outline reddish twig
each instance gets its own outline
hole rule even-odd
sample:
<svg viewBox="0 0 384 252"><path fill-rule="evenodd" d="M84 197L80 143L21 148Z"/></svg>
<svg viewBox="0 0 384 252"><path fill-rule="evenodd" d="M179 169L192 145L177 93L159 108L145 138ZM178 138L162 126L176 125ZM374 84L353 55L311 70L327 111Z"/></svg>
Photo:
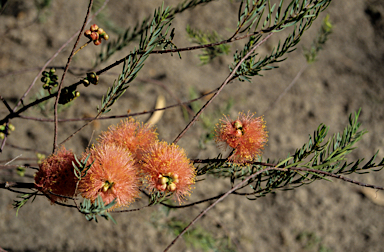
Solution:
<svg viewBox="0 0 384 252"><path fill-rule="evenodd" d="M55 119L54 126L54 132L53 151L54 153L57 147L57 139L58 123L57 118L58 120L58 115L57 111L58 103L60 97L60 93L62 89L63 83L66 73L67 72L73 56L77 45L82 35L82 33L87 23L92 4L93 4L93 0L90 0L89 3L85 19L83 23L83 25L81 29L74 46L69 57L63 73L62 76L61 80L58 87L57 94L54 106L54 121Z"/></svg>
<svg viewBox="0 0 384 252"><path fill-rule="evenodd" d="M103 117L99 117L96 119L93 117L83 118L63 119L58 119L59 122L69 122L80 121L99 120L114 119L125 118L129 117L142 115L152 113L157 111L164 110L179 106L188 104L201 99L215 92L218 89L215 89L197 98L188 101L175 104L167 106L167 107L156 109L140 112L127 114L125 115L107 116ZM43 118L38 118L26 116L18 115L17 117L22 119L38 121L47 122L51 122L55 121L53 119Z"/></svg>
<svg viewBox="0 0 384 252"><path fill-rule="evenodd" d="M5 99L0 95L0 98L3 102L6 107L10 113L13 113L13 111Z"/></svg>
<svg viewBox="0 0 384 252"><path fill-rule="evenodd" d="M277 97L275 101L270 104L270 106L261 114L265 114L266 113L276 105L283 97L294 85L300 77L301 75L307 67L307 64L305 64L299 71L291 82L283 92Z"/></svg>
<svg viewBox="0 0 384 252"><path fill-rule="evenodd" d="M16 106L13 110L13 113L19 107L23 100L30 91L40 77L42 73L46 68L52 61L52 60L56 58L61 51L80 33L81 33L81 30L79 30L71 36L56 52L44 65L36 76L33 81L28 88L21 98L20 97L19 101ZM98 15L101 10L104 9L104 8L109 1L110 0L106 0L101 8L95 12L95 14L91 17L87 23L87 24L97 15Z"/></svg>

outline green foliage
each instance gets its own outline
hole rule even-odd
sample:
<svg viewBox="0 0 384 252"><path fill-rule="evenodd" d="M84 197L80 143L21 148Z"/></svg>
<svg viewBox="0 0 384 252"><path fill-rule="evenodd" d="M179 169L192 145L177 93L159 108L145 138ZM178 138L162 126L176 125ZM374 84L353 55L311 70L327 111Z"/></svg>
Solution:
<svg viewBox="0 0 384 252"><path fill-rule="evenodd" d="M146 17L148 18L144 18L142 22L136 24L134 28L130 27L126 29L124 33L118 36L117 40L109 40L107 44L102 47L102 52L98 56L96 65L100 64L108 59L115 53L119 51L128 46L131 42L135 40L140 36L147 33L151 28L151 23L147 22L151 17ZM198 5L206 3L213 1L214 0L185 0L172 9L168 9L168 19L173 19L175 15L181 13Z"/></svg>
<svg viewBox="0 0 384 252"><path fill-rule="evenodd" d="M17 209L16 212L16 216L18 216L18 212L22 206L23 207L32 197L32 202L33 202L37 195L37 191L32 193L28 193L22 194L17 196L17 198L19 198L22 200L14 200L13 204L13 207Z"/></svg>
<svg viewBox="0 0 384 252"><path fill-rule="evenodd" d="M79 211L83 214L84 214L87 220L90 221L95 220L95 222L98 222L97 217L98 216L105 218L107 220L111 219L116 225L116 222L107 210L116 204L116 199L115 199L110 203L107 205L105 205L100 195L97 198L94 203L91 203L91 201L87 199L84 199L83 203L80 203L80 206Z"/></svg>
<svg viewBox="0 0 384 252"><path fill-rule="evenodd" d="M323 49L323 47L327 40L329 35L332 33L332 25L330 21L329 20L329 15L327 15L323 20L322 25L317 35L317 36L312 43L311 48L309 49L304 48L304 55L308 63L311 63L315 61L319 51Z"/></svg>
<svg viewBox="0 0 384 252"><path fill-rule="evenodd" d="M163 202L166 202L172 195L172 193L165 191L160 191L154 190L150 192L149 203L149 205L154 205L159 204Z"/></svg>
<svg viewBox="0 0 384 252"><path fill-rule="evenodd" d="M85 177L89 169L90 169L94 162L90 163L92 164L87 165L88 160L90 156L90 154L88 154L88 155L84 160L80 160L80 162L77 158L75 154L75 160L77 164L77 165L73 162L72 161L72 165L74 168L74 173L76 177L80 180Z"/></svg>
<svg viewBox="0 0 384 252"><path fill-rule="evenodd" d="M109 112L110 108L125 91L129 87L128 84L134 80L144 65L145 61L156 46L165 45L163 46L168 46L173 36L173 32L170 33L169 40L167 37L172 19L170 16L170 8L168 7L164 9L164 5L154 12L154 16L147 29L141 35L139 46L139 51L135 50L125 60L122 72L119 76L117 83L115 81L111 88L108 88L107 93L102 99L101 106L97 108L98 112L103 114Z"/></svg>
<svg viewBox="0 0 384 252"><path fill-rule="evenodd" d="M23 177L25 176L26 169L24 169L26 168L22 166L18 166L16 169L16 172L18 176Z"/></svg>
<svg viewBox="0 0 384 252"><path fill-rule="evenodd" d="M342 133L335 134L325 142L328 131L328 128L322 124L318 127L313 136L309 136L309 141L300 148L296 150L294 154L274 164L267 160L267 163L278 168L288 168L297 167L308 168L331 173L336 175L340 174L365 173L371 171L378 171L384 168L384 157L378 165L373 162L377 153L363 166L360 165L364 159L359 159L353 163L347 162L347 155L351 153L356 147L354 146L362 137L367 131L365 130L359 131L360 124L358 120L360 109L354 116L350 115L349 120L349 124ZM326 179L326 175L307 171L286 170L288 171L271 170L261 173L253 179L250 179L247 184L252 188L253 192L244 194L254 197L253 199L263 196L278 189L285 189L289 190L307 184L311 183L319 179ZM262 163L261 156L257 162L250 164L241 165L225 162L213 162L205 166L198 169L198 174L213 174L220 177L229 177L234 184L235 180L242 180L267 166Z"/></svg>
<svg viewBox="0 0 384 252"><path fill-rule="evenodd" d="M309 28L314 20L318 17L319 13L325 9L332 0L316 1L317 0L306 1L292 0L288 5L283 13L283 0L280 3L276 11L275 10L276 5L270 6L270 1L253 1L247 0L244 10L240 6L239 13L239 18L237 32L250 32L252 27L254 30L254 35L249 38L249 40L241 51L235 53L233 65L229 67L230 72L259 41L264 33L279 32L289 27L293 27L293 31L288 35L283 44L279 41L277 48L273 48L271 54L259 59L256 58L258 54L254 53L247 58L240 66L237 70L233 78L237 78L241 81L250 81L252 76L261 75L259 72L262 70L270 70L278 67L270 64L281 62L285 60L285 54L294 51L296 46L299 42L305 30ZM257 30L267 5L268 7L261 30Z"/></svg>
<svg viewBox="0 0 384 252"><path fill-rule="evenodd" d="M211 33L206 33L197 29L192 29L188 24L186 30L191 41L200 45L210 44L220 42L222 39L217 33L216 31L212 31ZM208 47L203 48L203 53L198 55L202 65L207 64L211 61L216 57L226 54L227 55L228 54L230 50L230 46L227 44L220 44L220 45Z"/></svg>

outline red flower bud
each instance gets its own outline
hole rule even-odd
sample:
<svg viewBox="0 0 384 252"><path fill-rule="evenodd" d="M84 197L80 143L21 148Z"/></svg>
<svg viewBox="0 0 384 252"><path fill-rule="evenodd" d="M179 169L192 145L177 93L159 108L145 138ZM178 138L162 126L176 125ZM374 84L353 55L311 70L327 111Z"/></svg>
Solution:
<svg viewBox="0 0 384 252"><path fill-rule="evenodd" d="M90 36L90 39L93 41L95 41L99 39L99 34L96 32L92 32Z"/></svg>
<svg viewBox="0 0 384 252"><path fill-rule="evenodd" d="M97 31L101 36L104 32L105 31L101 28L100 27Z"/></svg>
<svg viewBox="0 0 384 252"><path fill-rule="evenodd" d="M88 38L90 38L90 36L92 32L90 30L86 30L84 33L84 35Z"/></svg>
<svg viewBox="0 0 384 252"><path fill-rule="evenodd" d="M97 39L99 40L95 40L93 41L96 46L101 44L102 40L101 42L101 38Z"/></svg>
<svg viewBox="0 0 384 252"><path fill-rule="evenodd" d="M96 32L99 28L96 24L92 24L94 25L91 25L90 29L92 32Z"/></svg>

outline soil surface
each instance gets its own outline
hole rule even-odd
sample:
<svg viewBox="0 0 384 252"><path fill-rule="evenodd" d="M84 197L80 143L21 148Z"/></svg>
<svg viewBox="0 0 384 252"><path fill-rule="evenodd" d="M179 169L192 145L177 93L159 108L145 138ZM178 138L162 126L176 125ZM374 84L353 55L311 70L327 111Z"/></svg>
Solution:
<svg viewBox="0 0 384 252"><path fill-rule="evenodd" d="M264 116L269 134L269 140L263 154L263 160L284 158L305 143L321 122L329 126L329 135L343 130L348 123L348 115L361 109L361 127L368 131L347 160L351 163L358 158L370 159L378 149L380 158L384 152L384 68L384 3L380 0L340 0L332 2L303 37L295 52L289 54L288 59L278 64L279 68L264 72L262 77L254 77L251 83L234 81L227 86L204 113L205 120L212 125L218 122L227 105L232 104L228 114L234 118L239 111L250 111ZM218 251L384 251L384 209L382 192L371 191L336 179L330 179L334 182L320 181L289 191L281 191L253 201L239 196L231 195L217 205L195 224L193 231L189 232L172 247L171 251L204 251L202 246L212 238ZM50 204L46 198L40 197L21 208L17 217L12 205L18 194L5 190L0 190L0 248L9 251L162 251L174 238L177 224L184 226L210 204L206 203L168 212L163 206L156 206L129 213L113 214L118 224L100 218L99 223L89 222L74 209ZM16 1L10 1L0 16L0 94L12 108L27 89L41 68L82 25L88 5L87 1L53 1L46 8L38 8L35 3L43 1ZM158 96L163 95L168 105L191 99L194 92L198 95L216 88L226 79L235 49L241 49L245 41L232 43L230 55L215 58L211 64L200 66L198 51L181 52L182 60L176 55L151 55L136 79L108 115L121 115L153 109ZM187 39L186 26L219 33L222 38L229 38L236 27L239 1L220 0L178 14L171 26L176 28L174 42L179 48L194 45ZM11 121L16 129L9 137L0 158L3 164L17 157L10 165L36 165L36 152L49 154L52 150L54 123L16 118ZM118 37L118 33L152 15L162 0L136 1L110 1L100 17L92 20L108 31L111 41ZM100 77L99 86L79 87L81 95L72 106L61 110L59 118L78 118L94 116L102 96L118 76L121 66ZM201 118L179 142L191 158L214 158L220 153L212 140L201 146L201 139L211 130ZM157 125L160 139L172 142L187 123L182 110L178 107L165 111ZM118 123L120 119L108 119L92 123L65 144L78 155L109 125ZM75 56L71 64L71 73L67 74L64 84L69 85L83 78L84 69L92 67L101 48L90 44ZM307 66L303 53L303 47L309 47L327 13L334 29L315 63ZM211 197L230 190L230 182L208 176L199 183L187 203ZM28 169L23 179L15 174L15 170L0 168L0 182L11 181L32 182L35 170ZM74 44L74 40L48 65L56 67L60 77ZM85 123L81 122L59 122L58 140L62 141ZM384 186L384 171L348 177L367 183ZM30 109L21 115L37 118L53 118L52 102L41 108ZM275 33L258 51L261 57L271 51L287 33ZM100 69L127 55L137 41L95 68ZM23 102L27 104L34 100L41 90L39 79ZM134 209L147 204L147 197L143 196L128 209ZM304 66L305 68L291 89L283 93ZM164 1L164 6L175 6L180 0ZM1 119L9 113L3 104L0 108ZM149 120L149 113L135 118L144 121ZM202 100L195 106L201 106L207 100ZM80 44L86 43L86 38L81 38ZM275 102L282 93L282 98Z"/></svg>

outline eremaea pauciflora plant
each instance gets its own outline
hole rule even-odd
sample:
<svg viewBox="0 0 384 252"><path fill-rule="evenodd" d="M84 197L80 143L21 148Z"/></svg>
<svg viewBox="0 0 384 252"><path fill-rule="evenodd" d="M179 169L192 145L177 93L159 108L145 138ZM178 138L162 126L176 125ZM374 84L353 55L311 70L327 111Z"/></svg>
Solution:
<svg viewBox="0 0 384 252"><path fill-rule="evenodd" d="M73 208L90 220L97 221L99 216L114 221L111 215L131 212L130 204L140 197L148 198L148 203L140 209L158 204L174 208L185 208L209 201L214 202L185 228L179 234L166 250L194 223L210 209L230 194L247 199L256 199L281 189L293 189L322 179L333 178L363 186L382 190L383 187L366 184L344 177L348 174L382 170L384 159L377 163L373 162L378 152L366 163L362 159L347 161L348 156L366 132L360 129L359 116L360 110L350 115L348 124L342 132L328 137L328 127L321 124L303 145L291 155L279 157L263 157L262 152L272 132L267 132L267 125L262 116L257 116L252 112L239 112L235 118L225 115L215 122L206 140L215 141L221 152L220 156L207 159L192 159L177 143L197 120L201 118L203 112L229 83L236 80L250 82L256 76L260 77L263 71L276 69L298 46L301 38L314 21L323 22L310 48L304 50L307 63L313 63L332 31L332 25L328 16L322 20L317 20L320 13L326 10L332 0L298 0L286 1L248 0L238 1L238 19L233 21L233 35L224 39L219 31L205 32L187 26L186 31L193 46L178 45L173 41L178 32L172 27L172 20L182 18L181 13L194 7L212 2L208 0L187 0L174 7L161 6L156 8L153 15L129 29L116 38L110 37L108 30L87 22L94 2L90 0L85 19L67 63L61 69L45 66L39 74L40 84L37 80L33 85L41 85L41 89L46 91L43 96L29 103L25 100L30 88L12 109L5 96L0 98L10 112L1 118L0 127L1 149L5 148L7 139L12 137L12 131L16 130L12 123L27 111L50 100L54 103L53 116L54 132L53 149L50 155L41 157L33 181L28 183L13 181L1 183L0 188L20 194L14 203L17 212L29 201L38 196L46 197L52 204ZM198 98L176 104L193 113L193 117L172 142L160 141L155 124L163 111L175 106L164 106L160 97L155 110L120 116L127 118L113 124L97 137L95 143L81 153L75 153L64 146L69 139L82 130L87 130L90 123L108 117L108 113L119 103L119 98L126 92L136 92L129 86L141 72L146 60L154 54L181 58L183 51L199 50L201 64L209 64L214 58L224 54L233 54L233 62L229 66L228 75L218 87ZM74 109L82 96L78 90L81 85L92 90L107 72L123 69L103 95L94 117L69 136L60 136L66 140L59 143L56 136L60 135L58 120L60 112L66 109ZM231 186L225 194L193 203L187 203L188 198L198 186L202 178L209 179L208 175L231 181ZM64 81L73 56L81 54L86 46L99 51L92 69L100 69L84 72L79 82L69 84ZM258 51L271 36L280 36L278 41L269 54L259 56ZM114 54L131 45L135 48L128 54L102 68ZM153 112L150 122L141 122L132 116ZM243 41L242 50L231 51L230 44L235 41ZM186 106L195 101L206 102L198 109ZM18 173L22 174L26 167L18 167ZM82 46L78 43L84 39L88 40Z"/></svg>

